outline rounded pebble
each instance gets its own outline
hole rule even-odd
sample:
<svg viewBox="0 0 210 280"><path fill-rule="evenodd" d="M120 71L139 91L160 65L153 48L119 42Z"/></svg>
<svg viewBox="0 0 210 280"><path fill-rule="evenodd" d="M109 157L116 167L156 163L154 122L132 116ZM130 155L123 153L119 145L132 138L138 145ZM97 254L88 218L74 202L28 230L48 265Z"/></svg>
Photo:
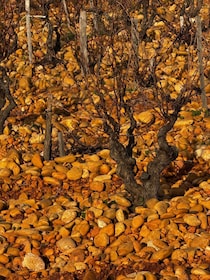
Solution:
<svg viewBox="0 0 210 280"><path fill-rule="evenodd" d="M42 258L32 253L27 253L24 257L22 264L24 268L25 267L32 271L37 272L38 272L45 269L45 264Z"/></svg>

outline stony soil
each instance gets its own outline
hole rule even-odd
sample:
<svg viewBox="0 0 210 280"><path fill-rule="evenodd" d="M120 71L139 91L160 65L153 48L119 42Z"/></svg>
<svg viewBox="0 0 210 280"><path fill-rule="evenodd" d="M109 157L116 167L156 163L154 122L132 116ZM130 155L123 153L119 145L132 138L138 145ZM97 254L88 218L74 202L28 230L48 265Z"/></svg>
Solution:
<svg viewBox="0 0 210 280"><path fill-rule="evenodd" d="M185 194L159 201L155 199L148 201L145 207L141 206L137 207L134 212L130 210L131 204L120 180L115 174L115 165L109 156L109 150L103 150L93 155L85 155L77 159L72 155L64 157L57 157L54 161L43 162L39 154L35 154L26 168L26 164L20 165L22 171L17 175L1 178L0 223L0 271L1 279L113 279L121 280L130 279L210 279L210 199L210 181L208 172L198 175L192 171L185 178L184 182L188 189ZM85 177L85 166L90 178L81 178L81 164L83 168L83 177ZM18 154L13 151L9 156L18 161ZM162 184L165 193L171 193L166 191L166 183ZM69 160L74 167L68 168ZM93 176L97 170L99 176ZM176 193L181 193L179 187Z"/></svg>
<svg viewBox="0 0 210 280"><path fill-rule="evenodd" d="M67 39L69 31L65 23L62 32L62 50L57 53L58 63L54 65L46 63L47 41L48 32L46 22L36 18L32 19L32 36L34 64L28 62L25 12L14 14L12 5L11 21L17 23L18 49L2 62L1 66L5 67L10 81L10 91L17 105L5 123L3 134L0 135L0 279L30 279L55 280L59 279L90 280L210 280L210 120L202 111L200 95L194 95L192 102L183 108L173 130L167 137L170 145L176 145L179 150L179 157L163 174L159 199L148 200L145 206L139 206L133 209L121 180L116 176L116 164L110 157L108 147L108 137L104 133L103 122L97 115L89 95L99 87L95 76L88 77L88 88L74 52L74 42ZM142 60L149 61L154 57L160 62L157 78L161 81L154 87L163 89L173 98L179 94L189 77L194 76L191 86L199 87L196 81L198 74L197 52L193 45L181 44L174 44L177 33L170 38L170 24L166 24L161 20L167 15L172 23L176 18L176 8L181 8L178 0L169 11L164 7L159 9L156 25L150 28L151 40L140 42L139 55ZM163 122L156 107L155 112L138 97L143 95L151 96L151 88L135 90L132 83L127 94L134 111L134 115L138 126L135 132L136 145L133 150L139 171L144 171L147 165L153 158L157 146L156 135ZM43 157L47 109L52 104L52 160L44 162ZM108 101L115 86L108 57L103 57L102 74ZM206 94L210 94L208 50L209 32L207 27L203 35ZM116 45L119 50L119 55L129 53L129 43L122 37ZM126 135L129 125L126 118L121 115L121 141L127 141ZM58 140L58 133L62 133L64 139L66 156L59 157ZM56 26L61 14L57 8L52 8L49 17ZM207 25L209 21L207 0L201 13ZM93 101L98 103L97 96L92 95ZM64 13L61 22L65 22L66 18ZM142 68L141 76L145 73L143 63ZM170 49L173 53L164 56ZM174 21L174 29L179 28ZM73 11L69 16L74 17Z"/></svg>

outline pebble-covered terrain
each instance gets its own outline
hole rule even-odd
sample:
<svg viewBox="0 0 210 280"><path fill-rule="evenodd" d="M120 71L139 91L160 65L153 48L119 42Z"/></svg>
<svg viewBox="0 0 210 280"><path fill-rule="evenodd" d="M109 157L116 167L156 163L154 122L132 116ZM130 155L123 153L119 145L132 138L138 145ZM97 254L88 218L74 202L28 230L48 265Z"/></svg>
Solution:
<svg viewBox="0 0 210 280"><path fill-rule="evenodd" d="M0 160L0 165L7 162L7 166L0 172L10 172L10 177L2 176L0 208L0 273L1 279L115 279L119 280L132 279L210 279L210 179L198 176L194 172L187 175L185 182L188 186L188 190L182 195L160 201L152 199L147 202L145 207L141 206L136 207L134 212L130 210L131 204L127 197L120 180L115 174L115 165L109 155L109 149L104 149L93 155L86 155L77 158L73 155L58 157L48 162L43 161L39 154L34 154L28 164L18 164L20 158L14 150L4 159ZM163 187L167 188L164 182Z"/></svg>
<svg viewBox="0 0 210 280"><path fill-rule="evenodd" d="M0 50L4 50L5 57L0 62L0 67L5 70L5 77L0 70L1 90L8 83L7 91L14 99L16 106L5 121L0 139L0 279L19 280L210 280L210 117L202 107L200 94L198 54L195 21L190 18L198 1L138 1L140 8L136 10L135 5L129 8L129 1L115 1L119 5L113 6L111 1L102 1L99 17L104 29L99 35L95 33L95 13L90 3L101 1L54 1L49 5L43 5L44 1L32 1L31 10L32 64L29 60L25 5L16 6L18 1L10 0L3 10L0 6L1 26L5 27L6 41L0 42ZM109 137L104 131L103 118L107 114L118 122L120 128L119 139L122 144L128 143L128 132L131 124L125 109L131 106L136 124L134 132L135 140L133 156L136 160L137 180L154 158L157 147L157 133L173 112L174 100L184 93L190 92L191 101L183 107L172 130L167 134L167 144L176 146L179 152L177 159L161 174L161 187L158 198L151 199L142 206L133 207L122 181L116 174L116 164L110 156ZM203 66L205 89L208 106L210 101L209 24L209 2L204 0L200 12L202 24ZM80 6L81 2L86 2L88 51L91 71L85 75L81 61L79 23ZM50 160L45 160L46 142L46 130L51 127L51 147ZM129 28L134 22L141 34L147 28L132 55L131 50L136 39L136 29ZM147 3L156 2L155 18L151 20L154 8L144 9ZM10 101L1 97L0 115ZM104 96L105 107L100 107L100 96ZM131 22L129 26L123 22L125 15ZM181 28L182 20L186 20L187 25ZM48 13L46 21L42 16L43 12ZM125 96L116 95L125 90ZM61 45L55 50L55 42ZM64 2L69 5L65 10ZM11 43L14 49L10 51Z"/></svg>

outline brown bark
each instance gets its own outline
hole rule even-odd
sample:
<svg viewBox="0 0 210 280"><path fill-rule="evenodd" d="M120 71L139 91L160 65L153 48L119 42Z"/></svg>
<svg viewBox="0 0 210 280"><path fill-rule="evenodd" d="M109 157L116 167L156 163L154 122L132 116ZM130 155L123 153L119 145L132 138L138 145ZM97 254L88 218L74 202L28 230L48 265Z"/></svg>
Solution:
<svg viewBox="0 0 210 280"><path fill-rule="evenodd" d="M44 149L44 159L47 161L49 161L51 157L51 140L52 122L52 94L50 94L48 98L48 105L46 115L46 130L45 134Z"/></svg>
<svg viewBox="0 0 210 280"><path fill-rule="evenodd" d="M130 121L130 126L127 132L128 140L127 146L124 146L119 139L119 124L110 116L106 112L104 116L105 120L105 131L110 137L110 156L117 162L117 175L121 177L125 185L125 188L129 194L133 207L144 204L149 198L157 198L160 185L160 179L162 171L173 161L177 158L178 154L177 147L169 145L166 139L167 134L173 127L177 119L179 113L183 105L189 101L189 98L181 94L179 95L172 105L173 112L170 114L165 113L166 123L160 129L157 136L159 148L157 150L155 158L148 164L147 169L140 177L142 184L137 184L136 175L134 171L136 165L136 161L132 156L132 150L135 144L133 132L136 127L136 123L133 117L131 108L125 103L123 104L127 115ZM103 106L103 99L101 103Z"/></svg>
<svg viewBox="0 0 210 280"><path fill-rule="evenodd" d="M144 193L144 198L145 200L156 197L158 196L158 192L160 187L160 179L162 171L173 161L177 158L178 154L178 151L176 147L168 145L167 141L166 140L167 133L172 129L177 117L178 116L174 115L170 119L168 123L167 123L162 127L161 128L158 133L158 142L159 148L156 153L156 155L153 161L148 164L147 168L147 172L143 173L141 177L142 185L143 183Z"/></svg>
<svg viewBox="0 0 210 280"><path fill-rule="evenodd" d="M116 161L117 165L117 170L116 172L118 176L122 179L125 185L125 189L127 190L130 195L130 199L132 203L134 206L143 204L144 200L144 194L142 191L142 187L136 182L134 169L136 162L134 158L128 154L128 153L125 147L120 143L118 139L116 139L113 133L111 133L110 138L110 156Z"/></svg>
<svg viewBox="0 0 210 280"><path fill-rule="evenodd" d="M202 35L201 20L199 15L196 16L197 32L197 45L198 59L198 63L200 78L201 97L202 103L202 107L206 110L208 109L207 100L207 98L205 90L205 86L204 71L203 63L202 50Z"/></svg>
<svg viewBox="0 0 210 280"><path fill-rule="evenodd" d="M63 135L61 131L59 131L58 134L58 142L59 152L59 156L64 156L65 154L65 147L64 142Z"/></svg>
<svg viewBox="0 0 210 280"><path fill-rule="evenodd" d="M80 43L81 57L83 73L85 76L89 71L89 60L88 56L87 41L87 37L86 30L87 24L86 11L83 11L83 9L80 13L79 25L80 29Z"/></svg>
<svg viewBox="0 0 210 280"><path fill-rule="evenodd" d="M5 121L9 115L11 110L16 106L16 104L11 94L10 95L9 83L9 79L6 73L6 70L2 67L0 67L0 111L0 134L4 133L3 132L4 124ZM9 103L5 108L6 101L7 99L9 102Z"/></svg>

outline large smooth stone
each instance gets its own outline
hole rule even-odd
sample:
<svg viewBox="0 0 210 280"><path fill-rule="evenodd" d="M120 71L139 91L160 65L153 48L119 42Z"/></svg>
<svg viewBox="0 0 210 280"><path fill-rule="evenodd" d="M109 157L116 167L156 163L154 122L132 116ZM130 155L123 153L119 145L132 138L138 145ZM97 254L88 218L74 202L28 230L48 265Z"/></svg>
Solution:
<svg viewBox="0 0 210 280"><path fill-rule="evenodd" d="M170 256L173 251L173 247L169 246L169 247L161 249L153 253L151 257L151 260L162 260Z"/></svg>
<svg viewBox="0 0 210 280"><path fill-rule="evenodd" d="M130 240L130 242L126 242L119 245L117 252L119 256L125 256L133 251L134 247L133 248L133 244Z"/></svg>
<svg viewBox="0 0 210 280"><path fill-rule="evenodd" d="M24 268L25 267L32 271L37 272L41 271L45 269L45 264L42 258L32 253L27 253L24 257L22 264Z"/></svg>
<svg viewBox="0 0 210 280"><path fill-rule="evenodd" d="M68 179L71 180L77 180L81 179L83 171L81 168L74 166L66 173L68 174L66 174Z"/></svg>
<svg viewBox="0 0 210 280"><path fill-rule="evenodd" d="M96 247L106 247L109 243L109 238L108 234L107 234L103 232L98 232L100 233L96 235L94 239L94 243Z"/></svg>
<svg viewBox="0 0 210 280"><path fill-rule="evenodd" d="M184 222L190 226L194 226L196 227L200 225L201 223L201 222L196 215L192 214L185 214L183 217Z"/></svg>
<svg viewBox="0 0 210 280"><path fill-rule="evenodd" d="M65 238L60 238L62 239L58 240L56 244L59 250L63 252L65 251L76 247L76 243L75 242L72 238L68 237L63 237Z"/></svg>

